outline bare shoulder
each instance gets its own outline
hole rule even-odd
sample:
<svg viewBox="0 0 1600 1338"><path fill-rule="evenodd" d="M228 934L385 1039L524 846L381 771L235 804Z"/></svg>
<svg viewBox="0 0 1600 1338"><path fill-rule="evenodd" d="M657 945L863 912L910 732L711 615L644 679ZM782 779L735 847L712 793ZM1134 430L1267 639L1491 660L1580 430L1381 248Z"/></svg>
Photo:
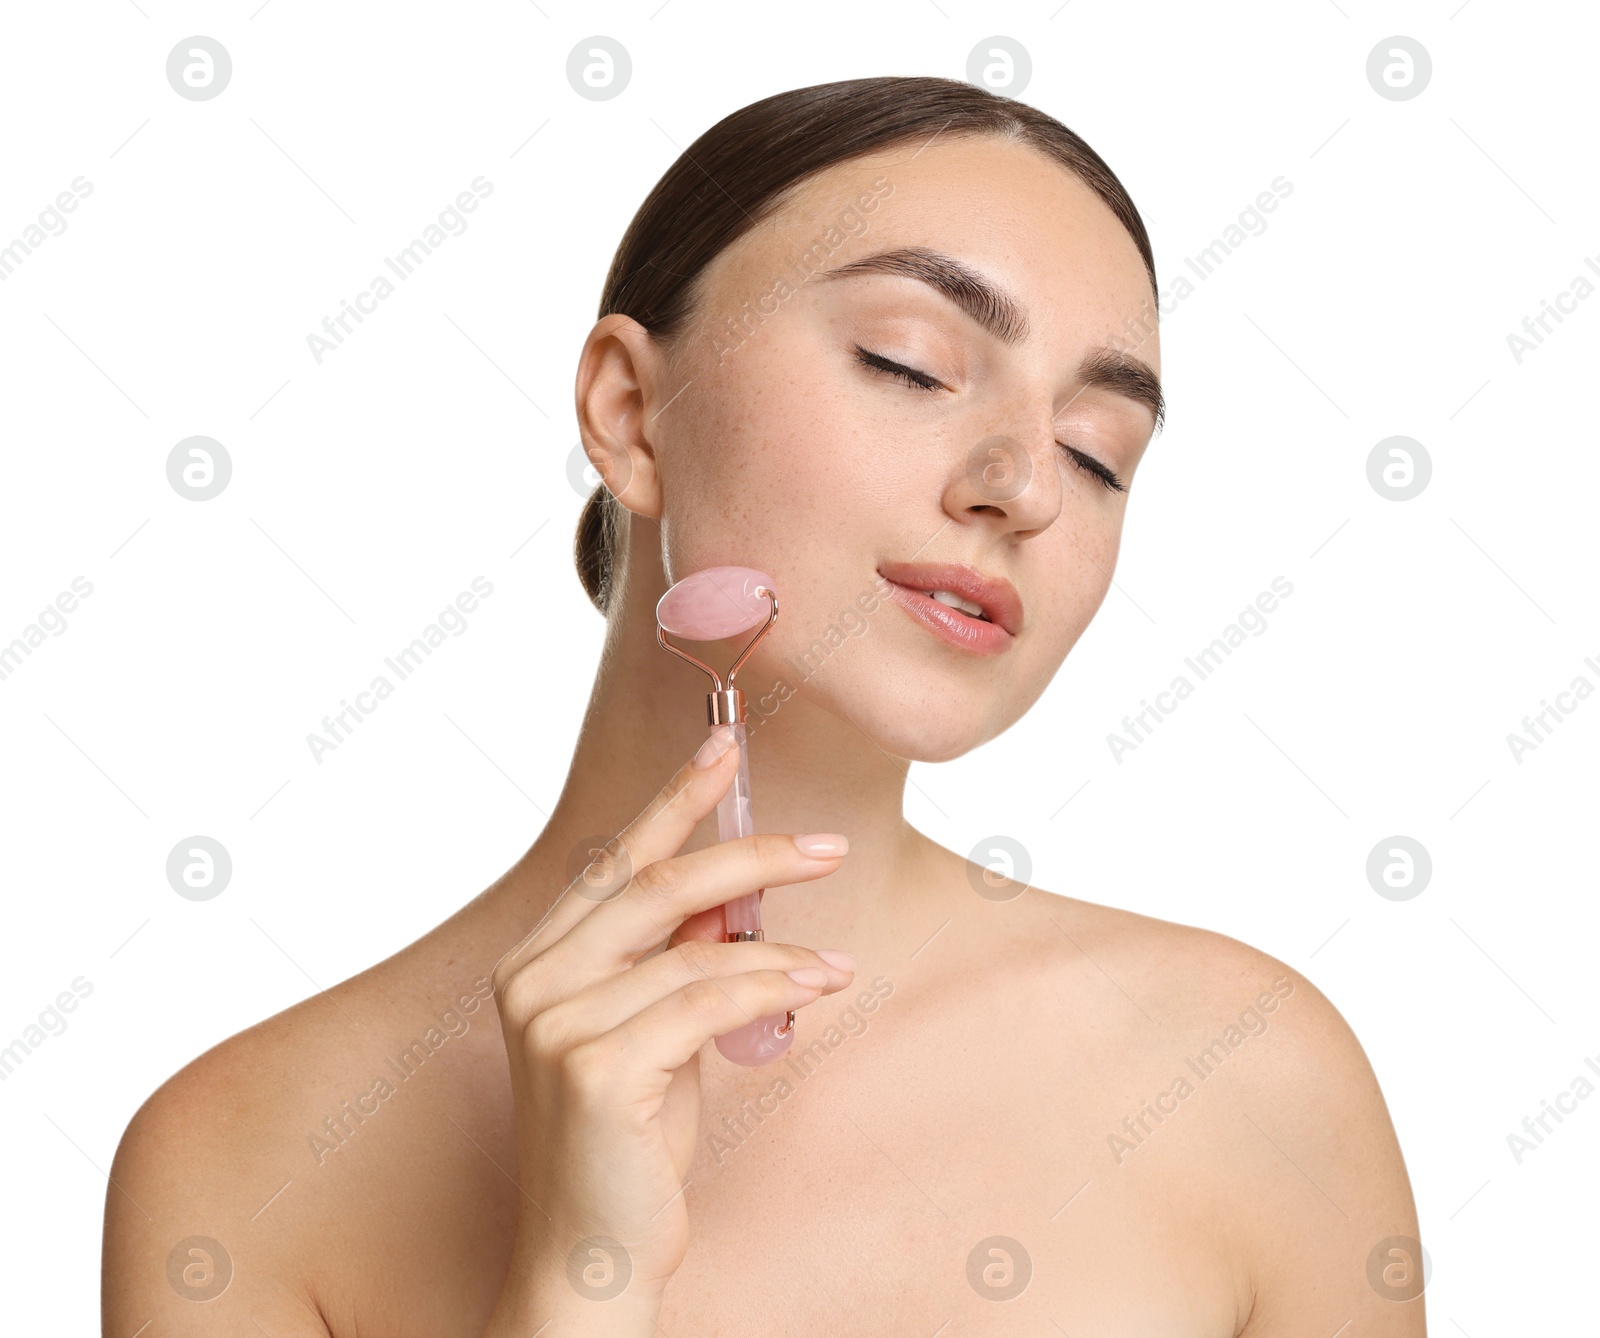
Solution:
<svg viewBox="0 0 1600 1338"><path fill-rule="evenodd" d="M102 1303L105 1334L125 1338L159 1316L154 1332L212 1338L326 1338L329 1333L403 1327L405 1303L394 1288L374 1284L396 1257L410 1258L440 1234L459 1241L484 1222L498 1231L503 1224L487 1207L500 1173L478 1146L509 1120L504 1057L489 971L481 946L446 925L366 970L218 1043L170 1077L142 1103L124 1132L111 1169L104 1229ZM452 1108L475 1132L449 1138ZM411 1316L424 1326L438 1316Z"/></svg>
<svg viewBox="0 0 1600 1338"><path fill-rule="evenodd" d="M326 1047L325 999L312 998L233 1036L190 1062L156 1089L136 1111L123 1134L109 1173L104 1231L102 1277L103 1332L124 1337L157 1318L156 1330L177 1335L258 1335L262 1329L285 1338L323 1338L328 1332L295 1265L298 1242L268 1203L293 1178L281 1131L303 1124L295 1108L303 1096L296 1076L299 1057Z"/></svg>
<svg viewBox="0 0 1600 1338"><path fill-rule="evenodd" d="M1366 1052L1338 1008L1308 978L1271 955L1223 934L1039 892L1038 909L1062 932L1064 967L1097 973L1127 998L1123 1039L1131 1052L1150 1058L1137 1089L1143 1099L1109 1138L1108 1157L1121 1163L1167 1157L1166 1169L1198 1178L1232 1230L1249 1298L1241 1334L1335 1330L1353 1319L1356 1330L1396 1336L1424 1333L1417 1217L1408 1176L1385 1100Z"/></svg>
<svg viewBox="0 0 1600 1338"><path fill-rule="evenodd" d="M1129 1000L1157 1030L1190 1038L1215 1033L1224 1038L1218 1060L1261 1056L1266 1048L1247 1044L1270 1031L1275 1033L1272 1063L1238 1064L1235 1072L1248 1073L1251 1087L1275 1102L1328 1098L1330 1085L1346 1085L1370 1099L1379 1095L1369 1062L1353 1031L1331 1001L1304 975L1264 951L1221 933L1043 892L1035 892L1041 912L1054 923L1064 941L1063 962L1084 959L1127 993Z"/></svg>

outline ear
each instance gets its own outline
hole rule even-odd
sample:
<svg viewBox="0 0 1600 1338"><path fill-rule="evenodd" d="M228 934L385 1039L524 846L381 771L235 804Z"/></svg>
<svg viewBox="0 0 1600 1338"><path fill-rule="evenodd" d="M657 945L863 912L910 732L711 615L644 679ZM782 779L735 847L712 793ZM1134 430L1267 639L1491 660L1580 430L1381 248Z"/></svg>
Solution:
<svg viewBox="0 0 1600 1338"><path fill-rule="evenodd" d="M644 327L627 315L613 314L602 318L592 329L580 356L575 388L576 411L584 451L609 490L630 512L658 519L662 513L662 493L652 423L661 406L659 399L666 359L662 349Z"/></svg>

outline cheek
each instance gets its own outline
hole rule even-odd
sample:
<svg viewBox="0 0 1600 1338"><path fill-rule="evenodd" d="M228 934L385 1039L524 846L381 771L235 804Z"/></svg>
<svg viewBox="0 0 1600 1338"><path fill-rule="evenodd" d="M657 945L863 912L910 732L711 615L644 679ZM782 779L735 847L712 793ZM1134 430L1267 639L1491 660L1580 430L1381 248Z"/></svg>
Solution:
<svg viewBox="0 0 1600 1338"><path fill-rule="evenodd" d="M667 411L684 413L661 443L663 500L662 540L669 584L707 565L731 563L754 566L775 576L784 611L773 642L798 624L808 625L865 584L859 552L872 550L875 531L868 526L882 523L882 501L869 489L872 455L851 431L838 397L814 393L794 367L778 368L770 349L758 357L755 341L710 370Z"/></svg>
<svg viewBox="0 0 1600 1338"><path fill-rule="evenodd" d="M1083 557L1091 564L1089 574L1095 577L1098 584L1094 586L1103 595L1110 584L1120 547L1123 525L1124 504L1120 502L1105 502L1095 499L1082 507L1075 537Z"/></svg>
<svg viewBox="0 0 1600 1338"><path fill-rule="evenodd" d="M882 444L860 429L857 410L840 390L807 373L808 361L798 349L788 350L776 331L765 330L715 370L685 400L698 392L685 417L687 437L674 442L679 458L667 472L669 502L676 487L675 472L709 505L707 523L716 523L716 515L774 537L799 528L814 539L828 540L859 528L861 513L880 505Z"/></svg>
<svg viewBox="0 0 1600 1338"><path fill-rule="evenodd" d="M1043 637L1064 655L1087 627L1110 590L1121 541L1125 503L1104 501L1089 490L1099 484L1073 482L1068 478L1062 500L1062 512L1048 533L1038 536L1023 547L1033 565L1028 577L1030 589L1038 590L1042 621L1048 609L1050 635Z"/></svg>

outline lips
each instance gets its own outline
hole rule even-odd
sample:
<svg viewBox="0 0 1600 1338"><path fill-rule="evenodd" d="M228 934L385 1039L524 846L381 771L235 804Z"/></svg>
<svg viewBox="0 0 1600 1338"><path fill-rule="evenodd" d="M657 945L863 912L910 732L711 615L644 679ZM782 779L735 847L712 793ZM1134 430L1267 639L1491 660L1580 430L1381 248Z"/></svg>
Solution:
<svg viewBox="0 0 1600 1338"><path fill-rule="evenodd" d="M1006 647L1022 628L1022 603L1015 589L1008 580L988 576L965 563L882 563L877 572L896 586L895 599L929 626L970 649L989 654ZM943 590L981 607L984 617L976 617L931 598L929 592Z"/></svg>

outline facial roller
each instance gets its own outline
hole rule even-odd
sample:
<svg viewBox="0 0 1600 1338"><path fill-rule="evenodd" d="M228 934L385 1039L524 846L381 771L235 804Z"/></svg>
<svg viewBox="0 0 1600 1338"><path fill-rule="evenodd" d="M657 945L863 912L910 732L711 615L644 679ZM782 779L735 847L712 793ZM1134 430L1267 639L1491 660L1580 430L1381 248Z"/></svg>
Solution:
<svg viewBox="0 0 1600 1338"><path fill-rule="evenodd" d="M738 775L717 805L719 842L755 833L751 814L744 695L734 684L735 675L754 647L771 628L778 615L778 599L767 574L748 567L720 566L702 569L669 587L656 606L659 645L711 675L716 689L707 695L708 726L713 730L724 724L732 728L739 755ZM714 1040L718 1051L730 1062L756 1067L774 1060L791 1048L796 1014L791 1010L757 1019ZM762 622L766 622L729 668L725 682L712 667L667 641L667 632L695 641L715 641L734 636ZM725 903L726 942L763 940L760 918L760 890Z"/></svg>

